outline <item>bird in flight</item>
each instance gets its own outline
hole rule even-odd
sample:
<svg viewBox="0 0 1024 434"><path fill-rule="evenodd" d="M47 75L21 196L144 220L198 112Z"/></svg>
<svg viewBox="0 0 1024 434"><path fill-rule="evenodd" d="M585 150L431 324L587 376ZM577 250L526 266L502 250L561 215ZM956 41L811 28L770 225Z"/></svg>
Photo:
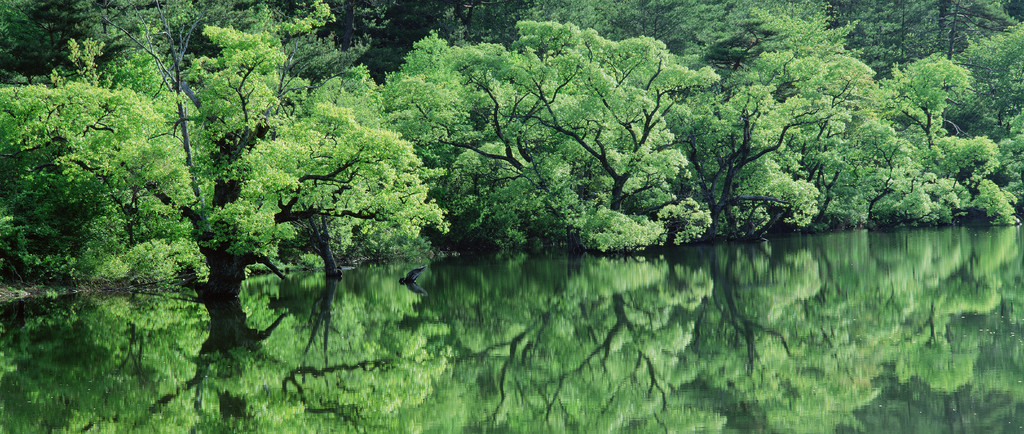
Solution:
<svg viewBox="0 0 1024 434"><path fill-rule="evenodd" d="M426 291L416 283L416 280L421 273L425 270L426 266L415 268L408 272L408 274L404 277L399 279L399 284L405 284L409 290L421 296L426 296L428 295Z"/></svg>
<svg viewBox="0 0 1024 434"><path fill-rule="evenodd" d="M428 266L420 266L422 267L415 268L409 271L407 275L403 278L400 278L399 281L400 284L407 284L414 283L418 277Z"/></svg>

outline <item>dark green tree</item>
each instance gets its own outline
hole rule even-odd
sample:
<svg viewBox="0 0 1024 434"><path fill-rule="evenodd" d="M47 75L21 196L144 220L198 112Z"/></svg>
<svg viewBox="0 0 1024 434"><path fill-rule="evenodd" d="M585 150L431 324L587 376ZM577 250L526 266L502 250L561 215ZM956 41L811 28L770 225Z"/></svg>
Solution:
<svg viewBox="0 0 1024 434"><path fill-rule="evenodd" d="M73 39L82 40L100 36L101 15L96 1L84 0L67 1L63 0L5 0L0 3L0 83L30 83L47 81L52 71L57 68L68 69L72 66L69 60L68 42Z"/></svg>

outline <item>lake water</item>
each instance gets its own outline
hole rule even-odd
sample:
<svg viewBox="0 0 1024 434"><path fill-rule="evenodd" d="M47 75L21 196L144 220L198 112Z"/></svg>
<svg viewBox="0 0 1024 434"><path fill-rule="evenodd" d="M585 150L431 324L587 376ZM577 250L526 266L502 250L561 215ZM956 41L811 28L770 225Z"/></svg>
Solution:
<svg viewBox="0 0 1024 434"><path fill-rule="evenodd" d="M413 289L396 282L413 264L359 267L333 283L315 275L294 275L283 281L271 276L249 279L238 302L203 306L184 294L78 295L12 301L0 307L0 432L94 431L99 432L460 432L978 432L1024 432L1024 232L1014 227L844 233L776 238L763 243L686 246L625 258L519 254L451 257L432 262Z"/></svg>

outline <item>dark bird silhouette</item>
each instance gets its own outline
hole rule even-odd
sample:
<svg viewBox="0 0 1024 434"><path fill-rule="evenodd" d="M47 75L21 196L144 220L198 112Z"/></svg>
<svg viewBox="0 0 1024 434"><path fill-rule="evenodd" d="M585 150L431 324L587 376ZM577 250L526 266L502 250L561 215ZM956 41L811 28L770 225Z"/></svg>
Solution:
<svg viewBox="0 0 1024 434"><path fill-rule="evenodd" d="M413 284L421 273L428 267L426 265L421 267L415 268L409 271L407 275L403 278L400 278L399 281L400 284Z"/></svg>

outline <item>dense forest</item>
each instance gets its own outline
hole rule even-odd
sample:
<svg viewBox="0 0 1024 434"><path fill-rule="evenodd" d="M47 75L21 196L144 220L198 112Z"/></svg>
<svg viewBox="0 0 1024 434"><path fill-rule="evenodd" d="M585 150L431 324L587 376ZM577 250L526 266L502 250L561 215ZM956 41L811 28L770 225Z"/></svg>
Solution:
<svg viewBox="0 0 1024 434"><path fill-rule="evenodd" d="M0 217L0 279L27 282L174 282L191 275L203 297L235 296L250 266L281 273L281 264L316 264L332 274L341 258L387 258L434 250L520 249L556 245L579 251L628 252L654 245L717 240L757 240L768 233L982 222L1013 225L1024 207L1024 78L1024 2L1013 0L744 1L648 0L328 0L306 1L0 0Z"/></svg>

